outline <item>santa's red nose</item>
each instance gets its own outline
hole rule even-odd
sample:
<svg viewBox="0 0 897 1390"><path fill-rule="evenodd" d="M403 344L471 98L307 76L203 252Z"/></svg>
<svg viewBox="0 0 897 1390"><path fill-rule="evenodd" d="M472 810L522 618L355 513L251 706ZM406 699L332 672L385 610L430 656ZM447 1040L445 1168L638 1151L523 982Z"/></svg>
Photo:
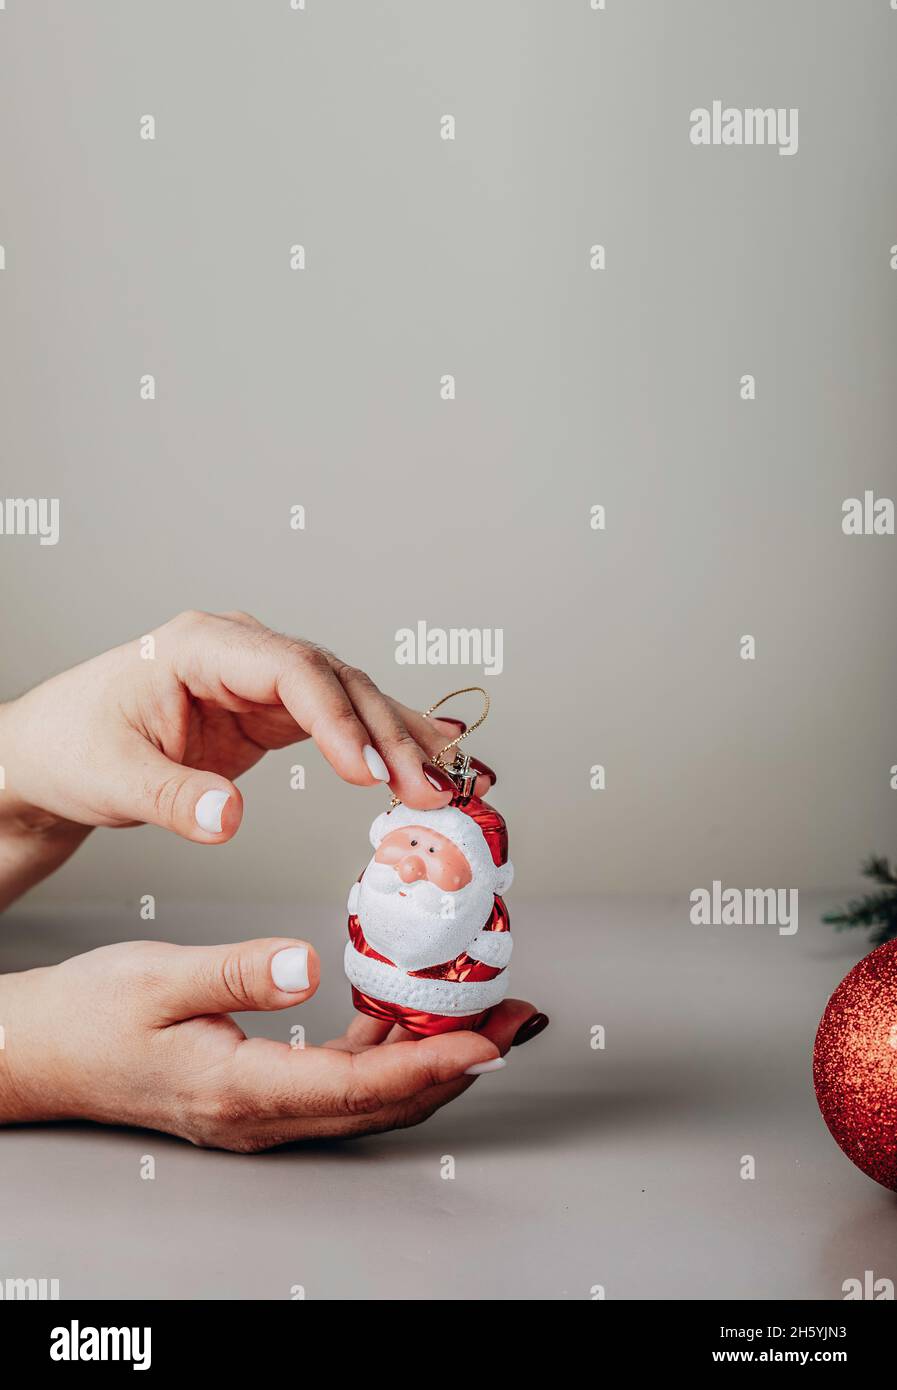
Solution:
<svg viewBox="0 0 897 1390"><path fill-rule="evenodd" d="M426 877L426 867L421 857L417 855L407 855L397 864L397 871L402 881L409 884L417 881Z"/></svg>

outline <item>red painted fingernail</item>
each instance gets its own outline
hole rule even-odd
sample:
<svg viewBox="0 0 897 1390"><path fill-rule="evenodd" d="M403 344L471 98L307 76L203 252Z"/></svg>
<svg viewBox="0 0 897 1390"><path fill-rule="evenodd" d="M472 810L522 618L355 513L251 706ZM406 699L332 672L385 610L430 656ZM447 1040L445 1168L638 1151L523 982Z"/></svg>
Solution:
<svg viewBox="0 0 897 1390"><path fill-rule="evenodd" d="M457 789L454 783L445 771L434 764L428 762L422 765L422 770L426 778L435 789L442 791L450 791L454 793Z"/></svg>
<svg viewBox="0 0 897 1390"><path fill-rule="evenodd" d="M548 1026L550 1021L547 1015L540 1012L533 1015L520 1027L513 1040L511 1046L521 1046L545 1030Z"/></svg>
<svg viewBox="0 0 897 1390"><path fill-rule="evenodd" d="M445 723L457 727L460 732L465 732L468 726L461 720L453 718L441 716L437 716L436 722Z"/></svg>
<svg viewBox="0 0 897 1390"><path fill-rule="evenodd" d="M493 785L497 784L497 774L487 765L477 758L471 757L470 761L472 766L481 774L487 776L491 779Z"/></svg>

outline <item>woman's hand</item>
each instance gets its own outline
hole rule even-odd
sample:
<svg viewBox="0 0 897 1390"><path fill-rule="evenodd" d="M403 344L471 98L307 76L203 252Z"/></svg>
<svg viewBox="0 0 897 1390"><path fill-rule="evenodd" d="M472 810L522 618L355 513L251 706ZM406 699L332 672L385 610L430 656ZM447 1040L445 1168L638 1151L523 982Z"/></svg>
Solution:
<svg viewBox="0 0 897 1390"><path fill-rule="evenodd" d="M358 1014L343 1037L318 1048L244 1036L229 1011L284 1009L307 1000L318 986L320 965L314 949L304 942L278 938L215 947L186 947L146 941L103 947L54 966L0 977L0 1014L5 1030L5 1046L0 1052L0 1123L77 1118L163 1130L202 1146L252 1152L300 1139L354 1136L417 1124L472 1084L471 1067L490 1069L519 1035L522 1042L540 1030L531 1004L508 1000L495 1009L481 1032L460 1031L418 1041L402 1041L403 1032Z"/></svg>
<svg viewBox="0 0 897 1390"><path fill-rule="evenodd" d="M93 826L161 825L198 844L223 844L239 829L244 803L233 781L269 751L311 737L341 778L360 787L384 781L403 802L421 810L449 804L452 784L428 759L460 732L456 722L426 719L381 693L367 675L313 644L277 634L246 614L212 615L188 611L147 635L54 677L0 709L0 762L5 768L6 789L0 797L0 907L67 857ZM475 790L484 795L495 778L484 768Z"/></svg>

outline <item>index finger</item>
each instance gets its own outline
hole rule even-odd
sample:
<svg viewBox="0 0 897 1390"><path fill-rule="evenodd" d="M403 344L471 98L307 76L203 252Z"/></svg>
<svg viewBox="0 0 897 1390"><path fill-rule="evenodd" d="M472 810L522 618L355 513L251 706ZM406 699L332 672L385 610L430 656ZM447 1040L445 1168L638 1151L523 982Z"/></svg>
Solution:
<svg viewBox="0 0 897 1390"><path fill-rule="evenodd" d="M369 768L364 751L371 742L326 654L312 644L288 637L242 617L188 612L169 625L174 638L172 653L176 676L198 698L246 713L246 703L285 709L300 731L310 734L331 766L343 779L355 785L370 786L380 780Z"/></svg>

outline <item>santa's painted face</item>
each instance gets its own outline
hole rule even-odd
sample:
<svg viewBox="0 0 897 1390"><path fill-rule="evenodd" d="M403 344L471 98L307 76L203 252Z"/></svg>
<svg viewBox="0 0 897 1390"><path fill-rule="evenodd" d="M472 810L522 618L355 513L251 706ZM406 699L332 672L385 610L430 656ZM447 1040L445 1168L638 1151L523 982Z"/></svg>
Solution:
<svg viewBox="0 0 897 1390"><path fill-rule="evenodd" d="M385 836L360 881L357 912L364 936L373 948L404 970L421 969L451 961L460 955L486 923L493 908L493 885L475 880L465 855L450 839L423 826L403 826Z"/></svg>
<svg viewBox="0 0 897 1390"><path fill-rule="evenodd" d="M459 848L443 834L417 826L407 826L394 830L383 839L374 857L374 863L391 865L406 886L425 879L447 892L454 893L471 881L471 871L467 860ZM399 889L400 896L407 890Z"/></svg>

